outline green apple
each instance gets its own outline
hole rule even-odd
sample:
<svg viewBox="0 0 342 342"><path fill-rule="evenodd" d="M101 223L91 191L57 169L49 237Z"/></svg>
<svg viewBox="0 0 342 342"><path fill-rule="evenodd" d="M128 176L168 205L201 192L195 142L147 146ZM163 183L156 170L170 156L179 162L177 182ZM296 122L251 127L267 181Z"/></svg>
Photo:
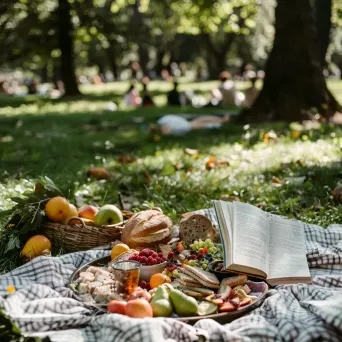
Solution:
<svg viewBox="0 0 342 342"><path fill-rule="evenodd" d="M98 226L106 225L110 225L122 222L123 220L123 216L119 208L118 208L114 205L107 204L100 208L100 209L94 218L94 223Z"/></svg>

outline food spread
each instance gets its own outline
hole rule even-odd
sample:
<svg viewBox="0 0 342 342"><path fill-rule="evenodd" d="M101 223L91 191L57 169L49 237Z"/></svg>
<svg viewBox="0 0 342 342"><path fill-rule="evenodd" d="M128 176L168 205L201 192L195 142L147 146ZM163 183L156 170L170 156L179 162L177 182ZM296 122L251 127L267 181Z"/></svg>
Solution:
<svg viewBox="0 0 342 342"><path fill-rule="evenodd" d="M222 245L214 241L216 234L211 233L213 228L208 222L208 218L202 219L201 215L187 216L185 222L183 215L182 241L170 241L172 229L170 225L171 219L157 210L149 210L135 214L130 218L123 230L124 242L114 246L111 252L112 261L102 266L90 266L78 274L78 278L70 285L84 302L96 304L103 304L109 312L126 315L134 318L153 317L203 317L219 313L228 313L240 310L256 302L263 292L263 288L256 283L249 281L246 275L226 273L220 265L223 257ZM200 228L200 236L207 239L195 239L196 234L190 229L193 222L195 230ZM216 276L218 270L221 277Z"/></svg>

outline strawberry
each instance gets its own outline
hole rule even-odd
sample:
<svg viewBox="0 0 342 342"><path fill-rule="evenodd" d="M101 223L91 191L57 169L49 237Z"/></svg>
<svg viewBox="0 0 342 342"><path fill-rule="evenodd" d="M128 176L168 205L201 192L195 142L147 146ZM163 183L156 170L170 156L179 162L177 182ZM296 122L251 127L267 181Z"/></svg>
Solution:
<svg viewBox="0 0 342 342"><path fill-rule="evenodd" d="M183 251L184 250L184 246L183 246L182 242L178 242L177 244L177 248L176 249L178 253L179 251L179 253Z"/></svg>

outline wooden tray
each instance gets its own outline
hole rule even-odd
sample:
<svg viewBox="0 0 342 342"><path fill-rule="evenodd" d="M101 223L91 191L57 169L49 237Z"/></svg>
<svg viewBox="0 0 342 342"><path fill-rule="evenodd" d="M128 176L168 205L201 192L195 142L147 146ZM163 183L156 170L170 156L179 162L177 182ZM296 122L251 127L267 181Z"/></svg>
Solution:
<svg viewBox="0 0 342 342"><path fill-rule="evenodd" d="M202 319L206 319L210 318L220 323L229 323L235 319L240 317L256 308L261 305L268 291L268 285L264 282L254 282L248 280L247 283L253 292L257 292L261 293L256 301L250 304L235 311L215 314L203 316L181 317L176 316L170 318L185 322L189 324L193 324ZM79 277L79 273L84 271L90 266L98 266L107 267L111 260L111 256L107 256L102 258L96 259L82 266L75 271L73 273L70 278L69 283L74 283ZM94 307L103 312L107 312L107 305L102 304L84 303Z"/></svg>

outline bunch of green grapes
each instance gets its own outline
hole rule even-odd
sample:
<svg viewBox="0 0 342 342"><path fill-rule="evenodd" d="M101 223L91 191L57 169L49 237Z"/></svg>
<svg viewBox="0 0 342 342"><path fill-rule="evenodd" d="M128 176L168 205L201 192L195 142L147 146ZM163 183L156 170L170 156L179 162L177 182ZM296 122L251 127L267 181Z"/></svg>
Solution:
<svg viewBox="0 0 342 342"><path fill-rule="evenodd" d="M204 241L200 239L198 241L194 241L194 243L190 245L191 250L190 253L191 253L188 261L188 265L201 267L204 270L208 270L210 263L217 260L222 260L223 257L222 252L222 245L214 244L209 238Z"/></svg>
<svg viewBox="0 0 342 342"><path fill-rule="evenodd" d="M165 269L161 272L166 275L171 279L175 279L179 277L179 273L177 269L172 270L174 271L169 271L166 269Z"/></svg>
<svg viewBox="0 0 342 342"><path fill-rule="evenodd" d="M211 239L207 239L204 241L203 242L200 238L198 241L194 241L193 244L190 245L190 248L195 251L197 251L202 248L204 250L200 251L204 254L208 254L208 253L212 254L216 253L218 249L217 248Z"/></svg>

